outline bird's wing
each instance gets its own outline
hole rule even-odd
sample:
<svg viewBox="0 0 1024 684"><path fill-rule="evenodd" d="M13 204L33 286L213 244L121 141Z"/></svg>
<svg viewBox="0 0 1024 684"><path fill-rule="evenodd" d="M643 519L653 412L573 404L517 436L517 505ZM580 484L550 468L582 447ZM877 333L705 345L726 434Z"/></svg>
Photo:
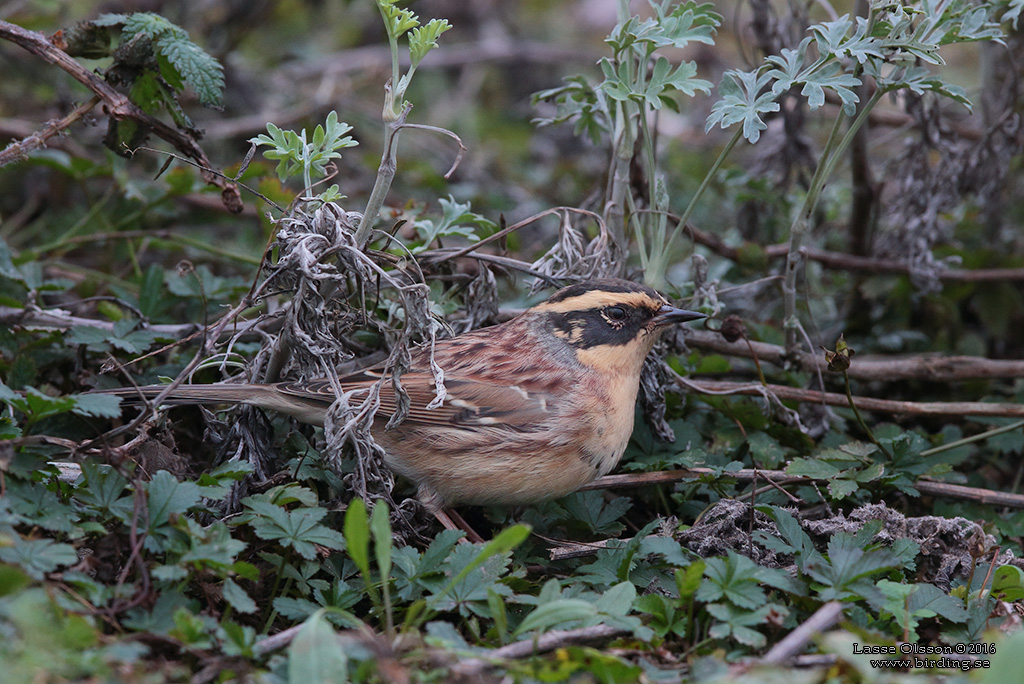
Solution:
<svg viewBox="0 0 1024 684"><path fill-rule="evenodd" d="M447 395L442 406L432 409L425 408L435 397L433 378L427 374L417 374L413 377L403 376L402 383L410 397L409 420L426 424L464 426L485 426L502 427L517 431L529 431L540 428L541 424L550 418L556 409L554 397L547 392L496 382L488 378L466 377L445 377ZM389 386L387 393L382 391L382 410L388 415L395 410L394 395Z"/></svg>
<svg viewBox="0 0 1024 684"><path fill-rule="evenodd" d="M550 418L557 407L553 395L541 388L527 388L498 381L489 377L445 376L447 395L442 405L428 410L427 406L435 399L436 393L433 376L428 373L413 371L401 375L401 384L409 398L409 412L404 422L455 427L493 426L524 432L539 428L541 423ZM330 404L334 399L334 392L327 380L314 380L306 383L288 383L277 385L278 390L303 401ZM395 394L390 380L385 380L381 387L379 417L385 420L398 409ZM368 388L381 377L370 373L361 373L340 379L345 390Z"/></svg>

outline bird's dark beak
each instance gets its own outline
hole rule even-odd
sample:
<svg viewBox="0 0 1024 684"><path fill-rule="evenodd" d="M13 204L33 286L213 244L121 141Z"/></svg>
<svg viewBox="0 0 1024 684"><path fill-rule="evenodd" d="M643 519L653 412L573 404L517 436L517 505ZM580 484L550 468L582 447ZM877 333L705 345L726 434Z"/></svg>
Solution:
<svg viewBox="0 0 1024 684"><path fill-rule="evenodd" d="M707 318L706 314L696 312L677 308L667 305L663 305L653 320L657 326L665 326L695 320Z"/></svg>

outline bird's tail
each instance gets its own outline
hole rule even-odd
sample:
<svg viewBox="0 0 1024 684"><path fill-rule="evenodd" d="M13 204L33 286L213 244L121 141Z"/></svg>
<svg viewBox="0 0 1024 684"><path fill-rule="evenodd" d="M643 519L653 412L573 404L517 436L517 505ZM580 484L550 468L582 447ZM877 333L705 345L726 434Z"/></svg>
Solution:
<svg viewBox="0 0 1024 684"><path fill-rule="evenodd" d="M184 384L176 387L160 399L161 405L224 404L249 403L259 405L259 399L267 390L272 391L271 386L253 385L237 385L223 384L191 385ZM93 393L120 396L124 405L139 405L153 401L168 391L168 385L146 385L148 386L127 387L94 391Z"/></svg>
<svg viewBox="0 0 1024 684"><path fill-rule="evenodd" d="M237 384L220 383L203 385L181 385L169 391L167 385L152 385L99 390L94 393L120 396L124 405L139 405L159 400L160 405L176 406L202 404L246 404L283 413L315 425L322 425L326 411L334 398L332 394L319 395L290 391L290 386L285 384Z"/></svg>

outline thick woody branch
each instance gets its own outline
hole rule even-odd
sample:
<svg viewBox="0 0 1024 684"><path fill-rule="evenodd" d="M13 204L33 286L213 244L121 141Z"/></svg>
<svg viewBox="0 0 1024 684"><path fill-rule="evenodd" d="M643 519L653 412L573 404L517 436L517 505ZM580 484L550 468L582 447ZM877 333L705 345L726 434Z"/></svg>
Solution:
<svg viewBox="0 0 1024 684"><path fill-rule="evenodd" d="M115 326L112 321L75 316L63 309L20 308L0 306L0 325L11 328L17 326L28 329L65 330L78 326L98 328L112 332ZM215 325L205 326L197 323L177 324L155 324L143 322L140 327L145 330L157 333L162 337L183 342L204 332L211 332ZM276 332L281 324L276 318L272 320L261 319L237 322L234 326L222 330L223 335L238 337L252 331L254 336L261 333Z"/></svg>
<svg viewBox="0 0 1024 684"><path fill-rule="evenodd" d="M1006 379L1024 377L1024 360L1000 360L963 356L907 356L881 359L877 358L863 358L858 355L848 371L850 378L862 381L889 381L915 379L945 382L975 379ZM732 343L728 342L717 332L694 330L687 334L687 344L696 349L737 357L753 358L779 366L794 367L807 372L826 371L827 366L823 356L801 353L790 357L781 346L760 342L740 340Z"/></svg>
<svg viewBox="0 0 1024 684"><path fill-rule="evenodd" d="M853 401L858 409L900 415L939 416L973 416L1024 417L1024 405L1016 404L977 402L917 402L890 400L859 396L854 396ZM763 385L746 382L718 381L690 378L685 386L692 391L719 394L723 393L758 396L767 392L783 399L845 407L849 407L849 401L845 394L826 392L773 384Z"/></svg>
<svg viewBox="0 0 1024 684"><path fill-rule="evenodd" d="M633 487L684 481L709 476L718 476L742 481L763 480L771 480L780 486L817 482L814 478L789 475L783 470L742 469L725 473L715 469L702 467L684 469L632 474L610 475L599 478L583 486L579 490ZM915 482L914 487L925 495L939 496L969 500L978 503L1024 509L1024 495L921 479Z"/></svg>
<svg viewBox="0 0 1024 684"><path fill-rule="evenodd" d="M65 330L79 326L100 328L109 331L113 331L114 322L76 316L63 309L20 308L0 306L0 325L10 328L17 326L29 329ZM190 323L181 325L171 324L153 324L143 325L145 329L173 339L183 339L203 329L202 325Z"/></svg>
<svg viewBox="0 0 1024 684"><path fill-rule="evenodd" d="M625 488L682 482L709 477L719 477L743 481L768 481L779 487L820 482L813 478L789 475L783 470L742 469L725 473L718 469L695 467L675 470L610 475L599 478L583 486L580 490ZM980 504L1024 509L1024 495L921 479L914 483L914 487L923 495L969 500ZM607 546L610 540L602 540L594 542L563 545L549 550L549 558L554 561L591 556ZM627 543L630 539L616 539L619 544ZM787 651L779 651L779 657L787 656Z"/></svg>
<svg viewBox="0 0 1024 684"><path fill-rule="evenodd" d="M809 246L804 246L799 249L799 253L803 258L821 263L825 267L833 269L883 275L910 275L910 267L904 262L899 260L855 255L829 251ZM963 269L947 268L938 270L936 275L941 281L957 282L1024 281L1024 268ZM688 224L685 230L694 242L708 248L720 256L735 261L741 260L743 249L729 245L716 234L701 230ZM787 255L787 244L775 244L763 248L764 255L770 259L780 259Z"/></svg>

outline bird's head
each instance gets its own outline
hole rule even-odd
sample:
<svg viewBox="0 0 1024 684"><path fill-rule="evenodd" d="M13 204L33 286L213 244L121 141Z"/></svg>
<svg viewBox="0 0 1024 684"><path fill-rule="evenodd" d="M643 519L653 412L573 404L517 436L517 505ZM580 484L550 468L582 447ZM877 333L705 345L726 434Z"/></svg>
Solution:
<svg viewBox="0 0 1024 684"><path fill-rule="evenodd" d="M639 370L662 330L673 324L705 318L704 314L672 307L663 295L648 287L621 279L603 279L580 283L564 288L527 312L556 337L571 347L582 364L604 371L617 371L639 374Z"/></svg>

